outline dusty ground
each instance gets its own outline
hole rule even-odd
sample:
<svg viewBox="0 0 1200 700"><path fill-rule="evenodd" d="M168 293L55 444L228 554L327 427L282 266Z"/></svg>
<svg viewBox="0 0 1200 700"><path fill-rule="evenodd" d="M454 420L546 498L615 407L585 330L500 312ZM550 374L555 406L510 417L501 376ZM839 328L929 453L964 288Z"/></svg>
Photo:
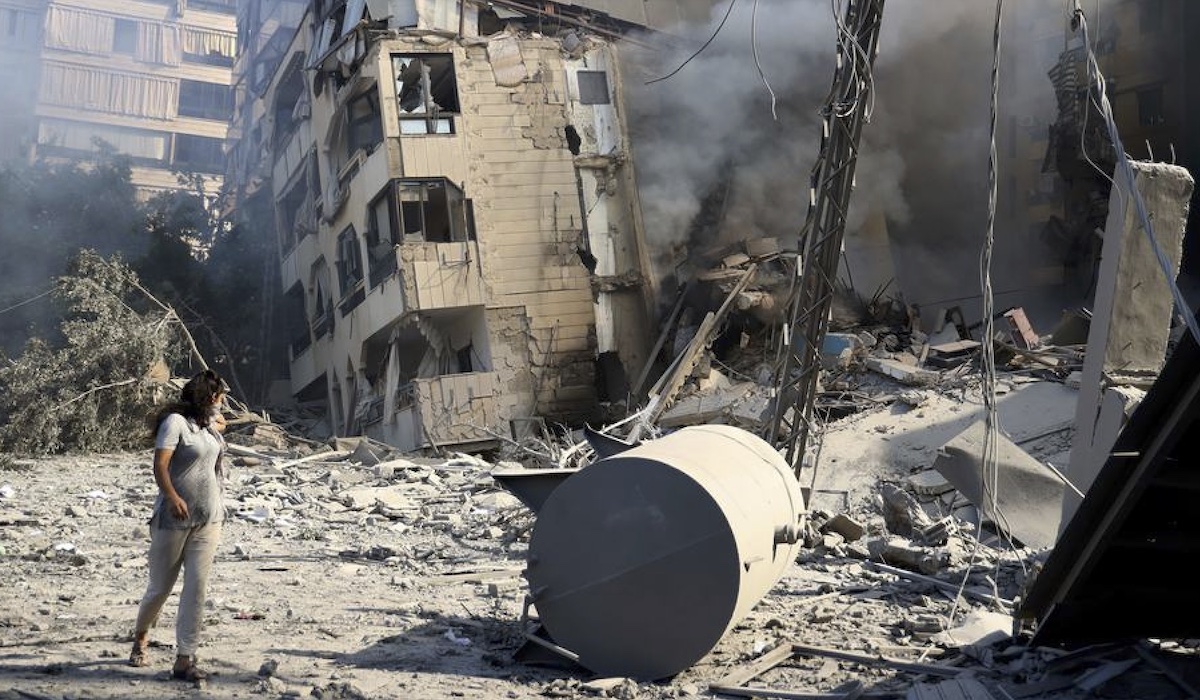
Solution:
<svg viewBox="0 0 1200 700"><path fill-rule="evenodd" d="M669 681L589 687L592 676L580 669L529 666L512 658L522 641L522 569L531 516L487 476L492 464L468 456L368 465L352 459L274 467L297 455L278 451L276 462L234 468L227 494L231 509L211 586L202 664L214 674L202 689L167 678L173 651L174 597L155 632L150 668L128 668L129 633L145 580L148 514L155 494L147 453L3 461L0 483L0 698L320 697L325 698L519 698L608 696L630 698L709 697L709 685L776 644L797 643L929 663L955 663L988 686L997 700L1056 679L1068 687L1032 697L1086 697L1080 674L1108 662L1101 656L1066 665L1057 651L1024 649L1004 640L971 655L930 639L954 607L954 595L873 570L861 560L866 546L833 542L807 549L766 599L699 664ZM838 421L826 438L813 505L829 514L844 512L868 527L868 538L884 535L876 484L930 466L936 448L971 423L979 410L969 388L934 392L920 408L894 403ZM890 665L865 665L813 655L766 674L754 683L795 691L827 692L855 678L876 696L959 697L948 693L921 696L939 679L903 672ZM1057 384L1010 379L1003 385L1002 421L1017 441L1071 420L1075 392ZM1014 598L1024 577L1018 554L981 548L970 578L970 588ZM1182 692L1143 664L1098 687L1093 693L1112 698L1177 698ZM1070 429L1024 444L1033 455L1063 465ZM974 541L952 537L944 581L960 582ZM989 608L973 598L959 601L955 623ZM1191 661L1184 646L1175 646L1175 661Z"/></svg>

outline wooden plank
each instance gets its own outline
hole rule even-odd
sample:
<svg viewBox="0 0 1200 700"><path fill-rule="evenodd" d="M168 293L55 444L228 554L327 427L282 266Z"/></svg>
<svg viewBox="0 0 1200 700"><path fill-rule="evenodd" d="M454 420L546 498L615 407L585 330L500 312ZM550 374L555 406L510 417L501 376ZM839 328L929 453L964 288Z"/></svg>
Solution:
<svg viewBox="0 0 1200 700"><path fill-rule="evenodd" d="M872 655L840 650L823 648L793 643L792 648L796 655L819 656L875 666L882 665L911 673L952 677L963 673L965 669L943 665L908 662L878 655Z"/></svg>
<svg viewBox="0 0 1200 700"><path fill-rule="evenodd" d="M867 566L886 573L890 573L903 578L932 585L940 589L953 593L959 593L960 586L956 584L905 570L885 564L868 561ZM989 594L977 592L965 587L962 591L963 596L972 597L991 603L999 603L1010 609L1014 606L1013 601L1001 598Z"/></svg>
<svg viewBox="0 0 1200 700"><path fill-rule="evenodd" d="M689 280L684 290L680 292L656 342L648 356L646 363L630 393L636 401L652 367L666 339L674 325L681 310L687 293L693 285L693 281Z"/></svg>
<svg viewBox="0 0 1200 700"><path fill-rule="evenodd" d="M717 693L752 698L779 698L783 700L861 700L880 698L896 698L896 693L885 692L881 693L864 693L860 681L854 681L858 686L844 691L836 691L829 693L819 693L766 688L738 687L710 686L710 690Z"/></svg>
<svg viewBox="0 0 1200 700"><path fill-rule="evenodd" d="M714 691L717 685L732 687L741 686L750 680L790 659L795 655L791 645L782 644L766 652L748 664L721 678L713 686Z"/></svg>

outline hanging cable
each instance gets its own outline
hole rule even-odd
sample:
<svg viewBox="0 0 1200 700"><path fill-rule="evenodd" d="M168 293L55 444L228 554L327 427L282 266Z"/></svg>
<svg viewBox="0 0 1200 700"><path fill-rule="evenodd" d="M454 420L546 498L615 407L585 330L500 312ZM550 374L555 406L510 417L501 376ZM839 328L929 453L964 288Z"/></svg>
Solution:
<svg viewBox="0 0 1200 700"><path fill-rule="evenodd" d="M771 98L771 109L773 120L778 121L776 106L777 101L776 96L767 79L759 57L756 36L757 15L759 0L754 0L752 11L751 24L750 31L752 52L755 65L758 71L759 75Z"/></svg>
<svg viewBox="0 0 1200 700"><path fill-rule="evenodd" d="M715 39L725 25L737 0L730 0L729 5L722 19L710 37L690 56L685 60L676 68L669 73L663 76L649 80L644 84L647 85L663 81L675 75L685 66L694 59L708 47Z"/></svg>
<svg viewBox="0 0 1200 700"><path fill-rule="evenodd" d="M52 293L56 290L51 288L23 301L19 302L8 307L0 310L0 314L6 313L31 303Z"/></svg>
<svg viewBox="0 0 1200 700"><path fill-rule="evenodd" d="M990 99L987 221L984 242L980 253L979 270L982 299L983 334L981 348L980 388L984 410L984 435L981 459L982 512L985 508L999 521L997 489L998 485L998 468L996 454L999 428L996 401L996 373L994 343L994 291L992 285L991 272L997 199L997 132L1000 64L1002 31L1003 0L996 0ZM947 628L951 627L958 611L959 603L979 553L982 532L977 531L973 550L948 617Z"/></svg>
<svg viewBox="0 0 1200 700"><path fill-rule="evenodd" d="M1128 189L1127 195L1132 199L1143 230L1158 262L1178 310L1196 341L1200 343L1200 325L1176 282L1174 268L1160 245L1154 232L1153 223L1146 209L1144 198L1136 185L1136 176L1120 137L1106 89L1106 84L1089 37L1087 21L1079 2L1075 0L1072 18L1072 28L1080 31L1087 56L1089 88L1094 84L1098 93L1101 115L1104 119L1117 160L1116 169L1123 183ZM1113 182L1119 190L1120 184Z"/></svg>

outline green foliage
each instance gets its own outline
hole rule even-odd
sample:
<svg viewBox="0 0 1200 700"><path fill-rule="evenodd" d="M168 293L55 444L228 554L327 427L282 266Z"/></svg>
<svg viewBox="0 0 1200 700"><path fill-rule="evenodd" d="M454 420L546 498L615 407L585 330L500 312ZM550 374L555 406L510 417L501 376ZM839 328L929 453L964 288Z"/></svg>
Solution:
<svg viewBox="0 0 1200 700"><path fill-rule="evenodd" d="M82 250L56 284L54 297L66 308L61 326L63 342L55 346L37 337L28 342L21 356L0 368L0 449L20 454L58 453L68 451L114 451L144 446L146 435L145 419L157 402L156 385L147 376L159 361L172 366L183 357L187 347L170 313L150 303L135 274L117 255L107 260L92 250Z"/></svg>

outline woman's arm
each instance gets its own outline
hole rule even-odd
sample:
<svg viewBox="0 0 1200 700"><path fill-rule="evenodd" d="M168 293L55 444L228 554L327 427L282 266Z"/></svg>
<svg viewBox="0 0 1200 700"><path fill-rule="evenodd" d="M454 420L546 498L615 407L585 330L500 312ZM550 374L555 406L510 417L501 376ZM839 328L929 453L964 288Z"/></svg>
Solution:
<svg viewBox="0 0 1200 700"><path fill-rule="evenodd" d="M170 480L169 468L174 449L157 448L154 453L153 469L155 480L173 516L181 520L187 519L189 515L187 504L178 494Z"/></svg>

